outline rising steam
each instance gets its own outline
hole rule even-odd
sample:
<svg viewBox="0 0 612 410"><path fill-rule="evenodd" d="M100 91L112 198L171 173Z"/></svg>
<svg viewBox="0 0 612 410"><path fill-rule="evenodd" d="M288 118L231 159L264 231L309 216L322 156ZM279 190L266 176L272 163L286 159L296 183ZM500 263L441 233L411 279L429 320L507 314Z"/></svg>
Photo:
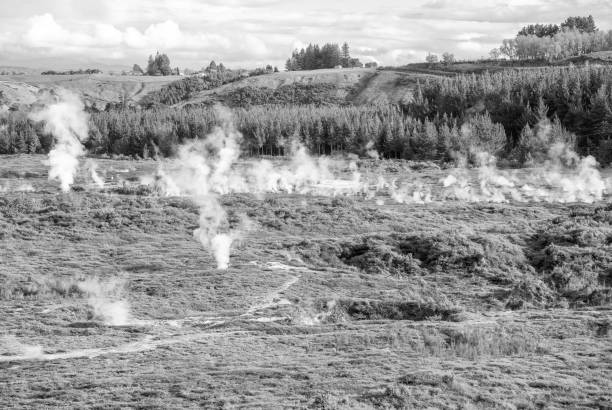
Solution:
<svg viewBox="0 0 612 410"><path fill-rule="evenodd" d="M92 180L97 187L101 189L104 188L104 181L97 172L98 166L96 162L91 159L87 161L87 166L89 170L90 176Z"/></svg>
<svg viewBox="0 0 612 410"><path fill-rule="evenodd" d="M162 169L158 170L157 180L166 195L189 195L199 207L199 227L193 232L194 236L204 247L212 253L216 261L218 269L227 269L229 265L231 244L238 233L230 231L226 213L219 202L217 195L231 192L235 182L232 166L238 158L240 153L239 144L240 135L235 129L226 113L217 108L224 120L222 126L218 127L202 141L197 141L180 147L177 158L169 164L169 170Z"/></svg>
<svg viewBox="0 0 612 410"><path fill-rule="evenodd" d="M50 167L49 180L59 180L62 191L68 192L74 180L79 161L78 157L84 154L84 149L81 142L87 138L88 130L87 116L83 109L83 105L79 98L73 94L66 91L61 91L57 101L46 106L43 110L33 113L29 116L35 121L45 121L45 131L52 134L55 138L55 147L50 151L48 159Z"/></svg>
<svg viewBox="0 0 612 410"><path fill-rule="evenodd" d="M5 335L0 338L0 355L15 355L20 356L26 359L36 359L42 357L44 353L42 346L38 345L31 345L20 342L17 338L11 335Z"/></svg>
<svg viewBox="0 0 612 410"><path fill-rule="evenodd" d="M193 198L200 210L199 227L193 234L214 256L219 270L229 267L230 249L234 240L239 236L237 231L230 231L226 213L219 202L218 196L231 193L250 193L260 198L266 194L279 192L326 196L352 195L375 200L380 206L386 202L381 198L387 197L397 203L424 204L449 200L476 202L590 202L600 201L611 189L610 183L603 179L593 157L581 158L565 145L552 145L544 163L527 171L502 170L496 166L496 157L487 153L476 153L478 167L474 170L467 168L467 160L457 161L462 165L454 169L437 183L425 182L417 175L400 178L389 177L380 172L361 172L354 159L333 159L326 157L312 158L304 146L295 141L291 144L289 161L250 160L239 162L241 134L233 127L230 117L222 113L223 124L205 138L179 147L177 158L160 166L154 178L143 178L142 183L153 183L167 196L187 195ZM369 144L367 155L372 158L378 157Z"/></svg>
<svg viewBox="0 0 612 410"><path fill-rule="evenodd" d="M78 282L77 287L86 294L88 304L92 310L92 319L99 320L111 326L121 326L129 324L131 317L128 303L123 297L123 291L125 287L125 283L120 280L101 281L96 278Z"/></svg>
<svg viewBox="0 0 612 410"><path fill-rule="evenodd" d="M602 200L609 190L608 184L597 168L597 161L591 156L581 158L572 150L564 144L559 143L550 147L547 155L547 159L542 165L529 169L529 172L521 171L507 171L498 169L495 164L495 157L485 153L478 154L479 165L475 181L466 169L458 168L441 181L444 188L444 197L473 202L556 202L563 203L576 202L591 203Z"/></svg>

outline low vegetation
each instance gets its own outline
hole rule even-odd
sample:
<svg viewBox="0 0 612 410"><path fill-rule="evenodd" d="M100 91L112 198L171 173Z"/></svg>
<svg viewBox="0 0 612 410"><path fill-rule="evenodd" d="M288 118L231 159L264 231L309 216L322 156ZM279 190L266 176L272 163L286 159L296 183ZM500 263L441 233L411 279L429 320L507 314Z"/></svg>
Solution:
<svg viewBox="0 0 612 410"><path fill-rule="evenodd" d="M404 407L528 408L535 403L558 407L604 407L611 400L607 380L609 325L609 296L610 212L609 204L471 204L455 201L423 205L376 205L374 201L277 193L258 198L244 193L220 196L231 226L238 227L247 217L250 226L237 238L228 271L214 269L214 260L191 235L198 222L198 206L186 197L163 197L153 189L130 189L130 183L156 170L152 161L97 160L108 185L100 192L87 183L89 174L81 169L71 193L57 194L54 182L49 182L40 156L6 157L0 179L24 179L38 188L35 192L7 192L0 196L0 243L5 251L0 272L4 335L0 339L0 381L7 386L6 397L21 407L58 407L67 401L84 408L94 400L126 406L225 407L393 408ZM107 325L96 310L91 291L81 285L85 279L116 286L137 322L119 326ZM438 178L434 168L405 170L400 161L359 161L400 176ZM250 316L244 313L255 305L265 310ZM58 381L50 388L47 380L51 371ZM128 358L130 382L125 379Z"/></svg>
<svg viewBox="0 0 612 410"><path fill-rule="evenodd" d="M42 72L41 75L80 75L84 74L89 75L94 74L98 74L102 73L102 71L98 69L77 69L79 70L59 71L50 70Z"/></svg>
<svg viewBox="0 0 612 410"><path fill-rule="evenodd" d="M327 105L346 105L344 99L337 96L337 88L334 84L328 83L309 84L293 83L294 84L282 85L275 89L260 87L245 86L230 91L224 99L230 107L247 107L255 105L307 105L311 104L316 106Z"/></svg>

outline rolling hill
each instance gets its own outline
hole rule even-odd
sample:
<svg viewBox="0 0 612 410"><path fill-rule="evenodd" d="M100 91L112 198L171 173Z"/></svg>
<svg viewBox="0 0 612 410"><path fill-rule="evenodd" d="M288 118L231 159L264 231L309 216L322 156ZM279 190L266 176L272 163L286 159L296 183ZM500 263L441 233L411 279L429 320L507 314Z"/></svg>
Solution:
<svg viewBox="0 0 612 410"><path fill-rule="evenodd" d="M396 103L411 97L418 78L423 78L425 74L353 68L355 69L329 69L306 71L281 72L247 78L218 87L210 90L202 91L193 95L188 99L175 105L178 106L206 104L219 102L231 105L232 96L238 91L244 88L277 90L281 87L295 85L329 85L329 98L340 99L346 102L358 105L379 102L392 102Z"/></svg>
<svg viewBox="0 0 612 410"><path fill-rule="evenodd" d="M99 109L104 109L107 103L120 102L125 97L128 102L137 102L146 94L160 88L164 85L181 78L177 76L158 77L140 76L117 76L104 74L84 75L10 75L0 76L0 91L3 96L3 103L9 105L28 105L36 102L38 93L45 90L67 89L79 95L87 106Z"/></svg>

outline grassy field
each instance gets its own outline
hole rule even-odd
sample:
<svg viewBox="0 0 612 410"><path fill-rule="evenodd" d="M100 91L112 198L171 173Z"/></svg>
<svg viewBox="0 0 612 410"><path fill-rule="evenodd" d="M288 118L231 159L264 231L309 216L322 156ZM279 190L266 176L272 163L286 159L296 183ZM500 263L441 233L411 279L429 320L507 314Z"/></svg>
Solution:
<svg viewBox="0 0 612 410"><path fill-rule="evenodd" d="M421 204L402 204L359 197L334 197L278 193L257 197L246 193L221 196L231 226L250 220L232 251L229 270L216 270L214 260L191 235L198 224L198 207L187 197L163 197L136 186L140 177L156 171L156 161L96 160L107 186L96 189L83 168L70 193L60 193L55 182L49 182L43 156L8 156L0 162L0 258L0 408L94 407L99 408L305 408L328 409L385 408L612 408L612 350L610 340L612 264L612 205L609 197L592 204L521 203L470 203L453 200ZM420 169L400 161L361 162L362 170L434 182L448 173L435 167ZM120 324L112 325L100 315L100 304L127 303L129 313Z"/></svg>

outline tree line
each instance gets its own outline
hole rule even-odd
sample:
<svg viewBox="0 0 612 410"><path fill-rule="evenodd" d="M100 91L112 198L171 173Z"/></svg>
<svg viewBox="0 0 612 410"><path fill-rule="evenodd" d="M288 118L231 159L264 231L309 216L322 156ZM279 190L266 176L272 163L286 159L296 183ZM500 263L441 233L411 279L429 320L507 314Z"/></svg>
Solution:
<svg viewBox="0 0 612 410"><path fill-rule="evenodd" d="M534 35L538 37L552 37L561 31L566 30L566 31L575 30L584 33L593 33L598 31L593 16L590 15L586 17L574 16L576 17L568 17L564 22L559 25L555 24L533 24L523 27L517 34L517 36L523 36Z"/></svg>
<svg viewBox="0 0 612 410"><path fill-rule="evenodd" d="M232 109L232 119L243 136L242 145L244 152L251 155L284 155L293 140L299 140L315 154L329 154L335 152L351 152L362 155L373 146L383 157L405 159L450 161L459 156L473 159L476 152L487 151L516 162L535 157L548 148L535 142L541 140L533 136L519 144L514 151L506 151L509 141L503 126L495 121L491 115L485 112L460 118L447 115L421 118L407 115L401 107L393 105L346 106L285 105L262 105ZM181 108L161 107L145 110L125 110L91 113L89 120L89 137L85 144L88 150L93 154L126 155L135 157L172 156L179 145L187 141L204 137L223 120L211 106ZM0 119L0 153L48 153L53 138L45 133L41 124L34 124L22 113L10 113ZM559 121L553 121L554 135L568 136Z"/></svg>
<svg viewBox="0 0 612 410"><path fill-rule="evenodd" d="M248 154L284 155L293 140L299 140L315 154L329 154L333 152L351 152L364 155L368 147L375 147L384 157L395 158L448 161L459 155L467 156L478 151L501 152L507 140L502 125L494 123L488 114L476 115L467 119L463 123L447 116L421 120L404 114L399 106L391 105L366 106L262 105L245 108L232 109L232 120L242 135L242 149ZM212 107L189 107L185 108L160 108L149 110L135 111L106 112L93 114L90 119L90 136L87 146L91 152L99 154L119 154L143 157L173 155L178 145L187 141L203 137L223 120Z"/></svg>
<svg viewBox="0 0 612 410"><path fill-rule="evenodd" d="M41 75L72 75L87 74L89 75L102 73L102 71L98 69L79 69L77 70L59 71L49 70L41 72Z"/></svg>

